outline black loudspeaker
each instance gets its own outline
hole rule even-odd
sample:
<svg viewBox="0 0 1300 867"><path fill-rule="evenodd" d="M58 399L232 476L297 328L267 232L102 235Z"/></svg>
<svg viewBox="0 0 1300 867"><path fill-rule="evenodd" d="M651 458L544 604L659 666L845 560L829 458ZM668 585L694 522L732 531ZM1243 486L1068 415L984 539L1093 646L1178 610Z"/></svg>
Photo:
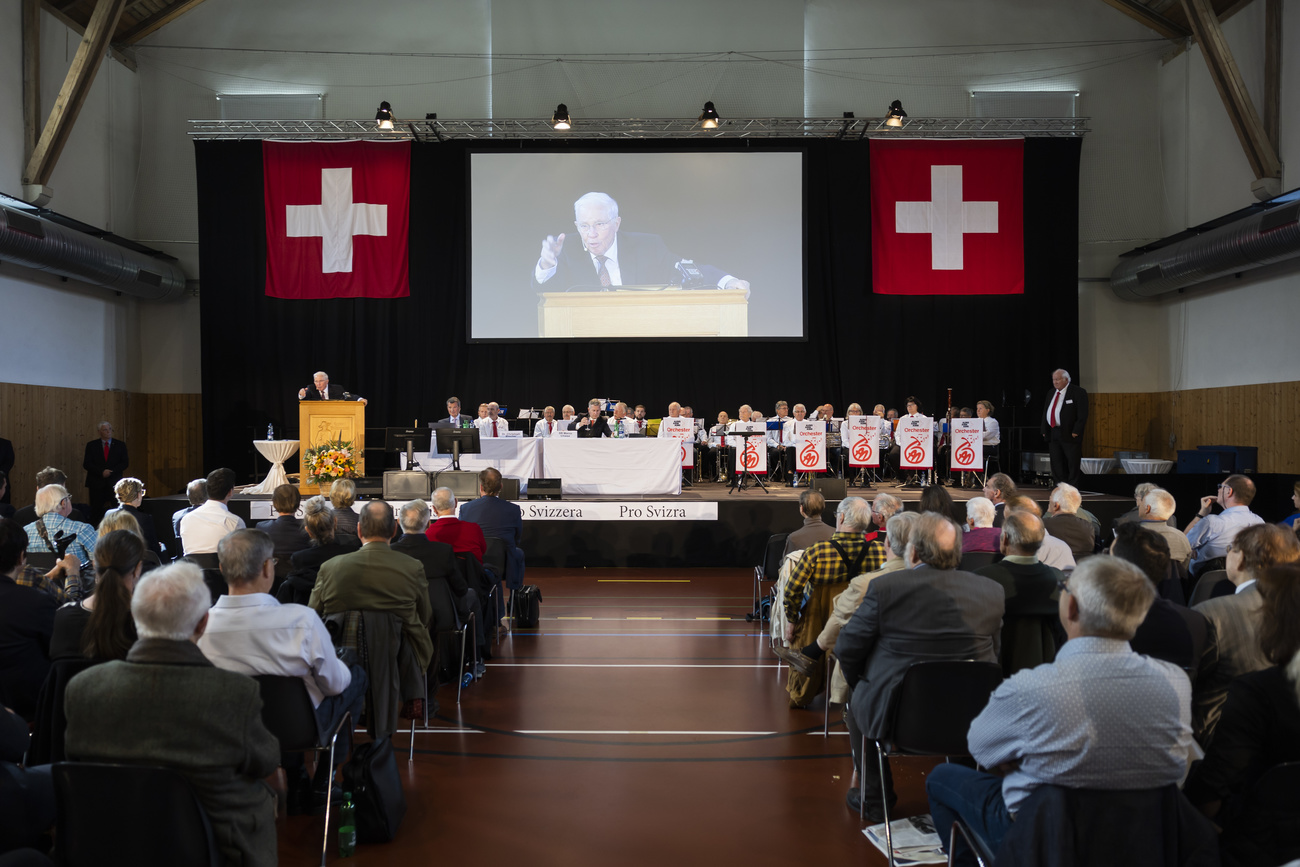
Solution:
<svg viewBox="0 0 1300 867"><path fill-rule="evenodd" d="M530 478L528 482L527 500L562 500L562 480L558 478Z"/></svg>
<svg viewBox="0 0 1300 867"><path fill-rule="evenodd" d="M383 476L383 483L382 492L384 500L408 500L417 499L428 500L431 492L429 473L421 471L386 471Z"/></svg>
<svg viewBox="0 0 1300 867"><path fill-rule="evenodd" d="M517 478L502 476L502 490L500 495L502 499L513 501L519 500L520 494L520 480Z"/></svg>
<svg viewBox="0 0 1300 867"><path fill-rule="evenodd" d="M827 501L842 500L848 496L846 480L834 478L815 478L812 483L812 489L822 494Z"/></svg>

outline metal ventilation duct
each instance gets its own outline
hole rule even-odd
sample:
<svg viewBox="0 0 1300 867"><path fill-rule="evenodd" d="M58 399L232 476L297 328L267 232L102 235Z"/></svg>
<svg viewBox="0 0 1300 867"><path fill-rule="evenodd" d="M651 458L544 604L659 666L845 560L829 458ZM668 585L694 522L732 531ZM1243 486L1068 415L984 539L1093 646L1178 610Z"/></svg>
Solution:
<svg viewBox="0 0 1300 867"><path fill-rule="evenodd" d="M1109 277L1115 295L1126 300L1141 300L1155 297L1216 278L1249 270L1300 256L1300 201L1292 201L1261 212L1252 213L1184 239L1122 260Z"/></svg>
<svg viewBox="0 0 1300 867"><path fill-rule="evenodd" d="M181 298L186 288L186 277L175 262L141 253L15 209L0 206L0 260L82 281L146 300L172 300Z"/></svg>

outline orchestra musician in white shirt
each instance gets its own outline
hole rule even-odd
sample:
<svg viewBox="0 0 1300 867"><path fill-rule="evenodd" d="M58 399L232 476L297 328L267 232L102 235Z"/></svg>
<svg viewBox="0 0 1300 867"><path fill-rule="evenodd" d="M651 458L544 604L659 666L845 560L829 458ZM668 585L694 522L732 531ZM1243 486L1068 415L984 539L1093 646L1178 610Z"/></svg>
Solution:
<svg viewBox="0 0 1300 867"><path fill-rule="evenodd" d="M647 412L645 405L637 404L634 409L633 414L629 422L625 427L630 434L646 436L648 428Z"/></svg>
<svg viewBox="0 0 1300 867"><path fill-rule="evenodd" d="M793 417L788 419L783 426L783 436L785 443L785 455L783 465L789 479L789 486L795 487L796 479L793 471L795 456L794 452L795 446L795 422L805 420L807 413L805 405L798 403L793 406Z"/></svg>

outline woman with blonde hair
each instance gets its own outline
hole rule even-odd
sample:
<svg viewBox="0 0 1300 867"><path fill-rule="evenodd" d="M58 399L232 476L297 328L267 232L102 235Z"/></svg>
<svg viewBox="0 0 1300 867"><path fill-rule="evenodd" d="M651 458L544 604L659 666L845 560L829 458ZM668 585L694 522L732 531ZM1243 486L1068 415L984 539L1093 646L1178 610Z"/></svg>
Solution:
<svg viewBox="0 0 1300 867"><path fill-rule="evenodd" d="M356 490L355 483L349 479L338 479L333 482L330 491L329 498L335 513L336 522L335 535L340 538L350 536L355 536L359 516L351 509L356 499Z"/></svg>
<svg viewBox="0 0 1300 867"><path fill-rule="evenodd" d="M158 542L152 516L144 512L139 508L146 493L145 487L142 481L133 477L124 477L114 485L114 492L119 504L119 509L130 513L136 520L142 537L148 550L156 555L161 554L161 547Z"/></svg>
<svg viewBox="0 0 1300 867"><path fill-rule="evenodd" d="M134 534L146 547L144 558L144 570L148 571L161 565L161 561L157 554L147 548L147 544L141 526L135 516L124 509L120 508L106 512L97 529L97 536L101 539L112 532L122 530Z"/></svg>

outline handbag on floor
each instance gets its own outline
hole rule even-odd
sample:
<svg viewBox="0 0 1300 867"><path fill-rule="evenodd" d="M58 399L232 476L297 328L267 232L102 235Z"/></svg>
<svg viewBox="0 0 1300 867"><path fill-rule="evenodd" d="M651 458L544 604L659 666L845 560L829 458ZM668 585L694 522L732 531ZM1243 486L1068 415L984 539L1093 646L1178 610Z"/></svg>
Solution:
<svg viewBox="0 0 1300 867"><path fill-rule="evenodd" d="M540 589L535 585L527 584L512 593L511 601L514 612L515 626L519 628L536 628L540 621L540 603L542 599Z"/></svg>
<svg viewBox="0 0 1300 867"><path fill-rule="evenodd" d="M384 843L392 840L406 812L406 803L391 740L386 736L374 741L356 746L349 761L343 767L343 790L352 793L355 810L357 841L361 843Z"/></svg>

